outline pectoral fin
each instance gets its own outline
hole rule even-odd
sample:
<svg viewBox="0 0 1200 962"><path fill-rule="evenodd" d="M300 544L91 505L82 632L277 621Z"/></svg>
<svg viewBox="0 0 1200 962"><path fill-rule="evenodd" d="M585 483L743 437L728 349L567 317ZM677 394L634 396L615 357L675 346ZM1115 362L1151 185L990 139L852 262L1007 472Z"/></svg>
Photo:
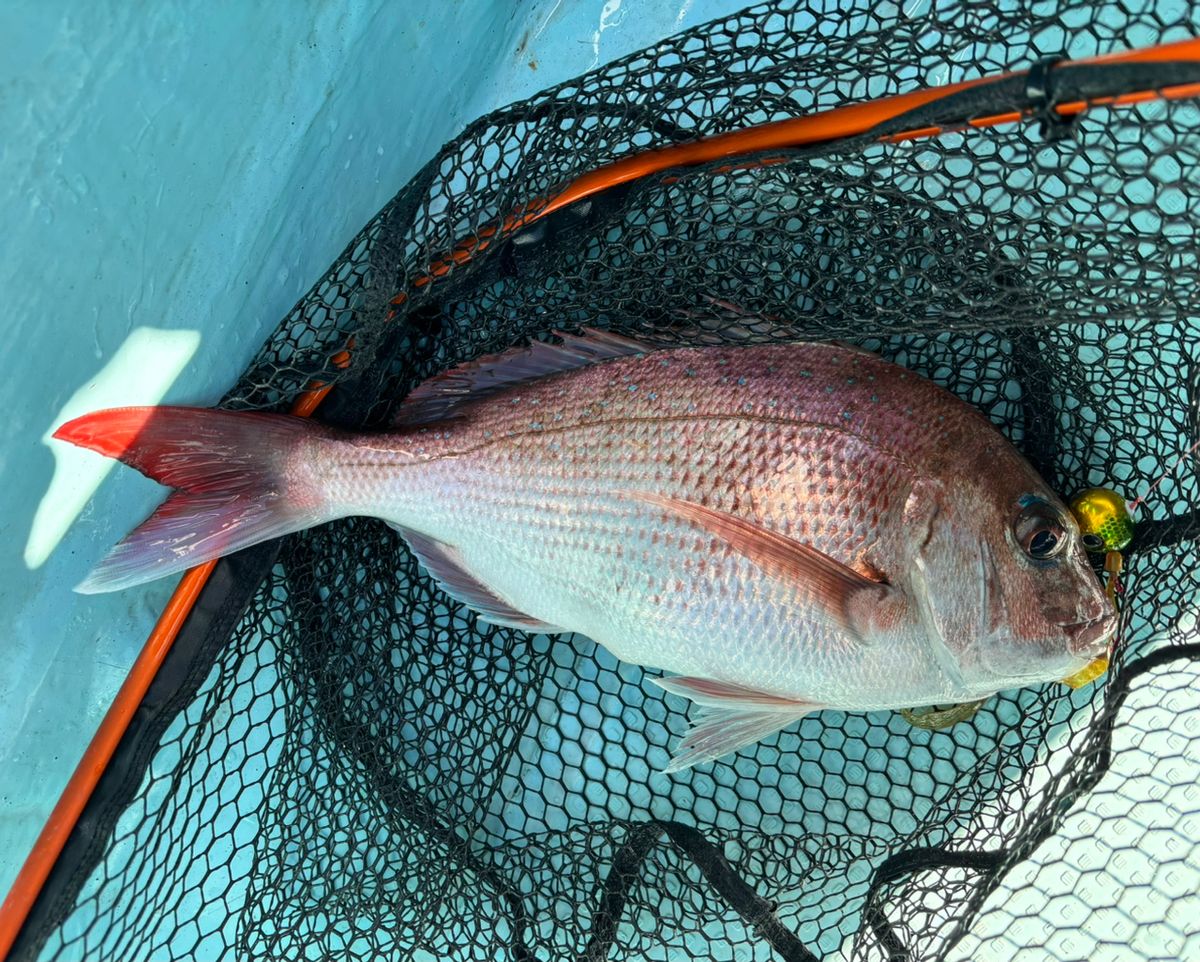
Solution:
<svg viewBox="0 0 1200 962"><path fill-rule="evenodd" d="M702 678L683 676L650 680L665 690L691 699L702 711L673 754L664 772L674 772L726 755L766 737L822 706L729 683Z"/></svg>
<svg viewBox="0 0 1200 962"><path fill-rule="evenodd" d="M895 625L902 617L907 604L901 591L888 584L871 580L820 551L742 518L681 499L638 493L633 496L659 506L702 527L731 546L766 572L799 586L807 596L816 615L861 645L872 635Z"/></svg>

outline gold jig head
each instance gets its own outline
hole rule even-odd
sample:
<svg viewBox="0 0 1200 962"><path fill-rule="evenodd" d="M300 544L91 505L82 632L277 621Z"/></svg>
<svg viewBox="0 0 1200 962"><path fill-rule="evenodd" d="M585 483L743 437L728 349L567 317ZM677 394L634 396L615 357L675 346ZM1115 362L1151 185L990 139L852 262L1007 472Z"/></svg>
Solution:
<svg viewBox="0 0 1200 962"><path fill-rule="evenodd" d="M1134 532L1134 525L1124 500L1114 491L1103 488L1091 488L1080 493L1070 502L1070 508L1079 525L1084 546L1089 553L1098 554L1121 551L1131 543Z"/></svg>
<svg viewBox="0 0 1200 962"><path fill-rule="evenodd" d="M1079 526L1085 549L1092 554L1103 554L1106 579L1105 594L1115 607L1117 603L1116 595L1123 564L1122 550L1132 542L1134 531L1134 525L1124 499L1113 490L1102 488L1091 488L1080 493L1070 502L1070 508ZM1109 667L1109 656L1100 656L1079 671L1062 681L1073 689L1081 688L1105 674Z"/></svg>

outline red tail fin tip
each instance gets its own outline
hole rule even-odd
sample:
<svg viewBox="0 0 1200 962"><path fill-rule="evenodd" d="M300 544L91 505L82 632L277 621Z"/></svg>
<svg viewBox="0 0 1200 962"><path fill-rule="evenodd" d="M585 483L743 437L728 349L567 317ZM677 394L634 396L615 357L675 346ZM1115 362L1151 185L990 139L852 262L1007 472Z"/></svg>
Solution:
<svg viewBox="0 0 1200 962"><path fill-rule="evenodd" d="M297 443L323 430L306 420L280 415L180 407L132 407L99 411L67 422L53 436L120 460L152 478L177 489L152 516L115 547L78 589L87 593L116 590L178 572L225 554L322 522L322 500L292 456Z"/></svg>
<svg viewBox="0 0 1200 962"><path fill-rule="evenodd" d="M66 422L55 430L53 437L99 453L111 458L120 459L154 414L155 407L124 407L93 412Z"/></svg>

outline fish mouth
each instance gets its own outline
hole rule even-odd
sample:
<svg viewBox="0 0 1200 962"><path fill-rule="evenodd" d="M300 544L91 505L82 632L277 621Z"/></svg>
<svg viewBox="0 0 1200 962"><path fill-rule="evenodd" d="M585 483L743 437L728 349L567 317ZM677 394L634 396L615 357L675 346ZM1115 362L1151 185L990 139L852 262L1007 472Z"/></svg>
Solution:
<svg viewBox="0 0 1200 962"><path fill-rule="evenodd" d="M1117 618L1114 612L1108 612L1094 619L1061 626L1068 639L1068 649L1073 655L1090 656L1103 652L1117 628Z"/></svg>

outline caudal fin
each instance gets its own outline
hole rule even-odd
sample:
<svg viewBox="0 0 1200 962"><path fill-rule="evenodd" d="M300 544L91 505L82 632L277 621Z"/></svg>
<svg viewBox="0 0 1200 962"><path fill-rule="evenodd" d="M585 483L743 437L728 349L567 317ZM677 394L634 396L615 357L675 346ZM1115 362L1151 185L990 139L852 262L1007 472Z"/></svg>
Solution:
<svg viewBox="0 0 1200 962"><path fill-rule="evenodd" d="M170 575L237 550L325 521L320 496L289 456L299 442L322 429L309 422L289 416L180 407L131 407L98 411L70 421L55 431L54 437L122 461L155 480L177 489L148 519L114 547L76 590L87 594L114 591Z"/></svg>

